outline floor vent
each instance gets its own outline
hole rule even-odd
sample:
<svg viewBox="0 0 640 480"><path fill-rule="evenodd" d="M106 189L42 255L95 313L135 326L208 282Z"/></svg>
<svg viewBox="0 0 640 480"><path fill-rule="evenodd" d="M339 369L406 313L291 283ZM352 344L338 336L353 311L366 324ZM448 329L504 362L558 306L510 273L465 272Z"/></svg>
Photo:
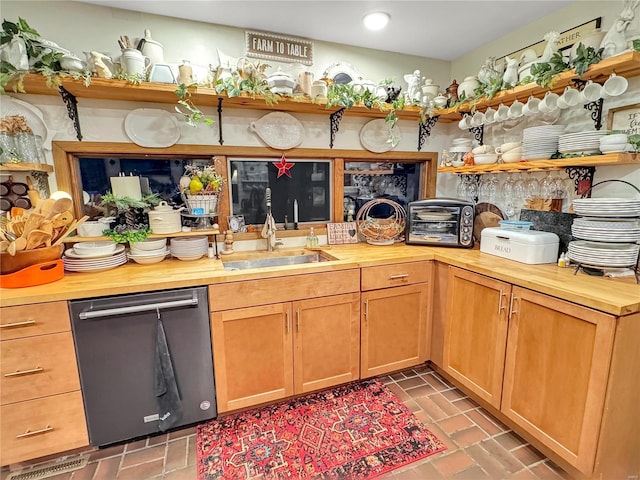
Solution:
<svg viewBox="0 0 640 480"><path fill-rule="evenodd" d="M39 480L80 469L85 467L88 462L88 456L84 455L83 456L61 460L57 460L38 465L10 473L6 480Z"/></svg>

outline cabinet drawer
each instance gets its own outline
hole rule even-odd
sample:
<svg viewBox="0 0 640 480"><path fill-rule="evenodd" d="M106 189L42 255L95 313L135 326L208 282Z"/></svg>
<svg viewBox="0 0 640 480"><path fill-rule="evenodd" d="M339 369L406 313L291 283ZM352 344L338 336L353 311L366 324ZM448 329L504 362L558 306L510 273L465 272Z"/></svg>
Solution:
<svg viewBox="0 0 640 480"><path fill-rule="evenodd" d="M430 281L431 275L431 262L412 262L408 263L401 263L390 265L361 268L361 290L364 291L390 287L426 282Z"/></svg>
<svg viewBox="0 0 640 480"><path fill-rule="evenodd" d="M211 311L220 311L229 309L291 301L348 293L358 292L360 288L360 277L358 269L345 270L253 280L211 285L209 289L209 294Z"/></svg>
<svg viewBox="0 0 640 480"><path fill-rule="evenodd" d="M6 465L86 446L88 445L88 439L81 393L77 391L64 394L2 406L0 410L2 419L1 432L1 441L2 445L0 463Z"/></svg>
<svg viewBox="0 0 640 480"><path fill-rule="evenodd" d="M70 331L70 323L67 302L56 302L21 306L7 307L2 308L0 314L0 340L4 340L66 331Z"/></svg>
<svg viewBox="0 0 640 480"><path fill-rule="evenodd" d="M73 339L71 332L65 332L54 334L3 341L0 346L0 404L4 405L25 400L68 392L80 389Z"/></svg>

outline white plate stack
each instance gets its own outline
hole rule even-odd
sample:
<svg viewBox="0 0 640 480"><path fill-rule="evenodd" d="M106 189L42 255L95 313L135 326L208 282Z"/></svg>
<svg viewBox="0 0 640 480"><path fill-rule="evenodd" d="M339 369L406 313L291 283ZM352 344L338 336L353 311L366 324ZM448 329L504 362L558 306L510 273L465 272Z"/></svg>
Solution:
<svg viewBox="0 0 640 480"><path fill-rule="evenodd" d="M172 238L170 244L170 251L172 256L181 260L187 261L192 260L196 260L207 254L208 248L208 241L207 237L187 237L185 238Z"/></svg>
<svg viewBox="0 0 640 480"><path fill-rule="evenodd" d="M559 136L558 149L559 152L565 154L600 154L600 140L606 133L606 131L593 131L588 131L564 134Z"/></svg>
<svg viewBox="0 0 640 480"><path fill-rule="evenodd" d="M548 159L557 152L559 138L566 126L562 125L544 125L540 126L527 128L523 130L523 159Z"/></svg>
<svg viewBox="0 0 640 480"><path fill-rule="evenodd" d="M124 245L118 245L112 252L104 254L89 255L85 254L78 254L75 248L69 249L65 252L62 258L64 262L64 270L74 272L85 272L107 270L124 264L128 261Z"/></svg>
<svg viewBox="0 0 640 480"><path fill-rule="evenodd" d="M572 235L580 240L571 241L568 246L568 256L573 262L587 266L603 268L611 268L632 267L637 265L640 245L636 242L640 241L640 200L606 197L604 198L594 198L574 199L573 206L575 213L582 216L575 219L572 224Z"/></svg>

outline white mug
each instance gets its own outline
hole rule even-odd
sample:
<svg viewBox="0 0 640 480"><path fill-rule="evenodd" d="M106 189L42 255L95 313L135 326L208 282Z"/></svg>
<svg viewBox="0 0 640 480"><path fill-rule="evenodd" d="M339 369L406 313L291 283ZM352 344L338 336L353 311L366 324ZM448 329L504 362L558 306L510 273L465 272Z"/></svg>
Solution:
<svg viewBox="0 0 640 480"><path fill-rule="evenodd" d="M603 92L608 96L618 96L622 94L627 90L628 86L628 82L626 78L621 76L618 76L613 72L603 85Z"/></svg>
<svg viewBox="0 0 640 480"><path fill-rule="evenodd" d="M516 99L513 104L509 107L508 114L509 118L514 119L519 118L523 116L523 110L524 104Z"/></svg>
<svg viewBox="0 0 640 480"><path fill-rule="evenodd" d="M471 121L471 126L474 127L478 127L484 124L485 122L485 116L482 112L477 112L472 116Z"/></svg>
<svg viewBox="0 0 640 480"><path fill-rule="evenodd" d="M463 130L467 130L471 128L472 127L471 122L471 116L467 114L463 116L463 117L459 122L458 124L459 128Z"/></svg>
<svg viewBox="0 0 640 480"><path fill-rule="evenodd" d="M535 97L530 97L525 105L524 104L523 110L523 114L526 116L531 116L536 114L539 113L539 108L538 108L541 101L541 100Z"/></svg>
<svg viewBox="0 0 640 480"><path fill-rule="evenodd" d="M495 122L496 120L496 115L497 111L490 107L484 112L485 118L485 123L487 124L491 124Z"/></svg>
<svg viewBox="0 0 640 480"><path fill-rule="evenodd" d="M569 108L570 106L565 100L563 96L561 95L558 99L556 104L558 108L562 110L565 109Z"/></svg>
<svg viewBox="0 0 640 480"><path fill-rule="evenodd" d="M586 103L585 104L597 101L603 96L603 87L599 84L589 80L583 89L581 93L582 97L582 103Z"/></svg>
<svg viewBox="0 0 640 480"><path fill-rule="evenodd" d="M559 96L552 92L547 92L547 93L540 103L539 102L538 108L541 113L549 113L554 111L558 109L557 103Z"/></svg>
<svg viewBox="0 0 640 480"><path fill-rule="evenodd" d="M505 121L509 119L509 107L501 103L496 112L496 117L497 121Z"/></svg>
<svg viewBox="0 0 640 480"><path fill-rule="evenodd" d="M573 107L578 105L581 100L581 95L579 91L574 88L570 87L566 87L563 93L560 97L565 104L569 107Z"/></svg>

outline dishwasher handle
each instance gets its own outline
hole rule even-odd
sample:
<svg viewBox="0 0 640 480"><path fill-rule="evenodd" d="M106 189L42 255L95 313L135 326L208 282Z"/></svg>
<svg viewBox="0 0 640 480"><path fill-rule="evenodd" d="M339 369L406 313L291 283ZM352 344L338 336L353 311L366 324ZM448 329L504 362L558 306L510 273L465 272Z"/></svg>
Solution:
<svg viewBox="0 0 640 480"><path fill-rule="evenodd" d="M138 305L112 308L100 310L92 310L80 312L78 317L82 320L87 320L104 317L151 311L158 311L164 309L179 307L186 307L197 306L199 302L197 296L197 292L193 292L193 298L155 303L150 303Z"/></svg>

